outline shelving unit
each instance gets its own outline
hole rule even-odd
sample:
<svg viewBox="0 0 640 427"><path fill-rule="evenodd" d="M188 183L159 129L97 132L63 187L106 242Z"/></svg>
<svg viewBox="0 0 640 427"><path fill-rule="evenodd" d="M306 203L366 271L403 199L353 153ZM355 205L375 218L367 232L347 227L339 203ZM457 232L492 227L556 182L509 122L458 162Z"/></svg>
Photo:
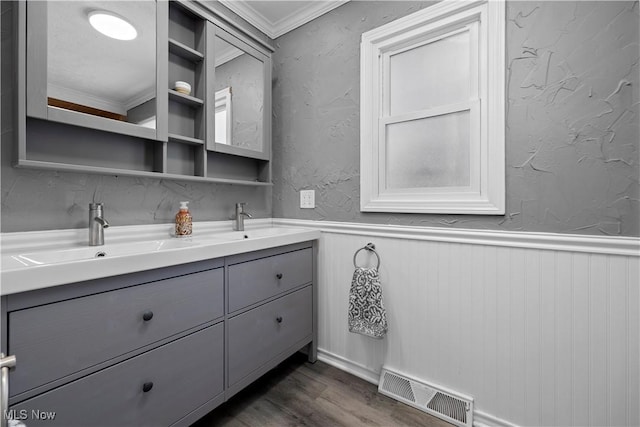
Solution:
<svg viewBox="0 0 640 427"><path fill-rule="evenodd" d="M221 179L255 185L261 184L269 185L271 178L270 155L223 144L213 143L215 132L215 40L217 27L210 21L196 13L184 3L172 1L169 5L168 48L168 75L169 81L168 96L169 106L166 172L180 175L195 176L211 179ZM171 89L176 80L186 81L192 85L192 94L186 95ZM250 50L243 42L239 42L246 50ZM270 130L270 126L265 126L265 132Z"/></svg>
<svg viewBox="0 0 640 427"><path fill-rule="evenodd" d="M207 72L206 61L207 27L205 19L184 8L179 3L169 2L168 42L168 138L166 151L166 173L191 176L206 177L206 154L204 146L207 128L206 124L207 106L204 100L207 92ZM190 84L192 88L191 94L185 94L175 91L173 87L175 81L184 81Z"/></svg>
<svg viewBox="0 0 640 427"><path fill-rule="evenodd" d="M40 112L46 107L47 81L46 55L33 46L46 45L47 11L39 2L28 2L31 22L27 25L27 5L18 3L18 31L19 71L17 75L19 132L16 166L21 167L102 174L123 175L254 186L271 186L270 117L271 88L269 51L251 41L242 30L233 27L203 3L175 0L156 3L156 68L155 129L50 107L47 115ZM237 44L238 48L261 58L265 72L264 116L262 133L265 139L262 152L215 142L215 112L216 36L223 33ZM191 94L185 94L174 90L175 81L186 81L192 86ZM26 68L39 71L27 76Z"/></svg>

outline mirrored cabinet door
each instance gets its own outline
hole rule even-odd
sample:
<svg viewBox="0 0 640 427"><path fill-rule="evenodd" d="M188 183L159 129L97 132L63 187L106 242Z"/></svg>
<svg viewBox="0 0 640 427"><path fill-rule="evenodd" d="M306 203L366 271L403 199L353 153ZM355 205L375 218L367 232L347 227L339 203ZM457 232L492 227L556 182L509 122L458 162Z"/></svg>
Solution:
<svg viewBox="0 0 640 427"><path fill-rule="evenodd" d="M221 29L216 27L213 39L214 63L215 70L213 74L213 94L207 94L213 98L212 109L214 113L214 132L208 136L207 148L212 151L265 160L269 160L270 130L270 58L266 55Z"/></svg>
<svg viewBox="0 0 640 427"><path fill-rule="evenodd" d="M166 27L166 8L153 1L32 1L27 3L27 116L149 139L167 139L157 115L163 110L164 96L158 97L158 41Z"/></svg>

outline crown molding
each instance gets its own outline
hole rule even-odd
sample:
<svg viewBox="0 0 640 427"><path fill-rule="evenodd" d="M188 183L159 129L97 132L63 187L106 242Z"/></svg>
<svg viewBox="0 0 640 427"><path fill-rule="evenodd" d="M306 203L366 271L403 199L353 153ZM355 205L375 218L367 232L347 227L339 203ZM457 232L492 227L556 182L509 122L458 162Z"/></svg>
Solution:
<svg viewBox="0 0 640 427"><path fill-rule="evenodd" d="M350 0L324 1L317 1L309 3L308 5L274 22L267 19L248 3L244 1L232 0L220 0L221 3L272 39L275 39L292 30L324 14L349 1Z"/></svg>

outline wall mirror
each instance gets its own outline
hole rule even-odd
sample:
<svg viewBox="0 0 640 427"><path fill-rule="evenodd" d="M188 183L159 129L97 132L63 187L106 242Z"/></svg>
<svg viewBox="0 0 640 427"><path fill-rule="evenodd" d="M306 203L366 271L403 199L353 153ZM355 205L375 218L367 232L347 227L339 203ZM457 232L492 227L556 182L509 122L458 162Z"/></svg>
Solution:
<svg viewBox="0 0 640 427"><path fill-rule="evenodd" d="M148 138L156 138L156 118L158 110L157 41L157 9L155 1L29 1L27 12L27 111L29 116Z"/></svg>
<svg viewBox="0 0 640 427"><path fill-rule="evenodd" d="M265 141L265 107L266 58L259 52L222 30L217 30L214 43L215 65L215 150L235 154L259 158L266 152Z"/></svg>

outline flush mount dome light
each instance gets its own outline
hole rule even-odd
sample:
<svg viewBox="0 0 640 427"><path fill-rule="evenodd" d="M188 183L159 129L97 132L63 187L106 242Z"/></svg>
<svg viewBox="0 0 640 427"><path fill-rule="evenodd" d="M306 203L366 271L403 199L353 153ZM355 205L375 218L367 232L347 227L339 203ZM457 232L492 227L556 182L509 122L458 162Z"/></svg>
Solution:
<svg viewBox="0 0 640 427"><path fill-rule="evenodd" d="M102 11L91 11L88 16L90 24L99 32L109 37L120 40L134 40L137 36L137 31L133 25L121 17L110 12Z"/></svg>

